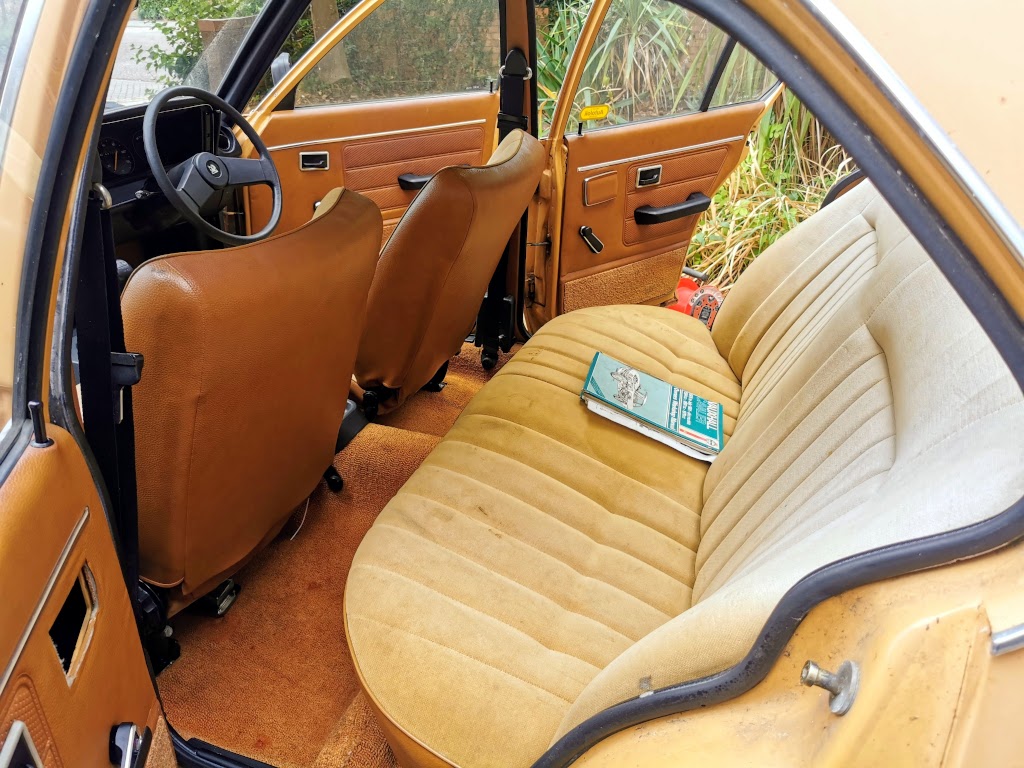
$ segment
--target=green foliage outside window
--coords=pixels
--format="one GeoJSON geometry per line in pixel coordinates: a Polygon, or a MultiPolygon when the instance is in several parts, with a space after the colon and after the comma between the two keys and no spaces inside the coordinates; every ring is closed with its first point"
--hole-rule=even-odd
{"type": "Polygon", "coordinates": [[[155,28],[167,38],[168,46],[155,45],[136,50],[135,59],[146,66],[148,70],[158,73],[161,81],[168,85],[183,83],[195,68],[203,52],[203,42],[199,27],[199,19],[218,19],[251,16],[259,12],[263,4],[263,0],[140,0],[138,12],[141,18],[151,20],[155,28]]]}
{"type": "Polygon", "coordinates": [[[303,80],[298,88],[296,105],[307,106],[451,93],[487,88],[489,80],[496,79],[500,62],[497,0],[387,0],[342,41],[344,67],[326,56],[303,80]]]}

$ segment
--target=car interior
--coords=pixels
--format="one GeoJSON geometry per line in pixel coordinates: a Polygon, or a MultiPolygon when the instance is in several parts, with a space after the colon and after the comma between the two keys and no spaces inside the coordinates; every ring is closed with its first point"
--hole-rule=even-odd
{"type": "MultiPolygon", "coordinates": [[[[749,52],[708,22],[724,64],[746,58],[762,68],[747,91],[693,82],[692,106],[652,119],[586,126],[572,93],[557,102],[542,132],[532,108],[516,116],[535,97],[494,38],[488,78],[440,97],[324,101],[311,84],[330,62],[316,47],[240,112],[214,88],[178,84],[137,106],[116,105],[102,117],[97,143],[101,218],[125,346],[136,375],[114,409],[131,417],[138,518],[138,565],[151,633],[144,639],[169,725],[192,749],[282,767],[530,765],[575,728],[617,704],[720,672],[744,659],[788,589],[830,563],[989,520],[1023,496],[1024,398],[1009,368],[973,314],[869,177],[842,179],[825,206],[761,253],[729,291],[712,326],[670,308],[696,222],[748,150],[748,137],[782,86],[749,52]],[[698,461],[587,411],[579,396],[596,351],[723,406],[725,446],[713,462],[698,461]]],[[[111,392],[99,385],[87,301],[79,309],[73,358],[80,418],[92,442],[111,392]]],[[[358,35],[379,39],[389,20],[372,10],[342,35],[355,71],[358,35]]],[[[582,57],[566,77],[594,78],[582,57]]],[[[587,46],[599,45],[606,26],[596,22],[587,46]]]]}

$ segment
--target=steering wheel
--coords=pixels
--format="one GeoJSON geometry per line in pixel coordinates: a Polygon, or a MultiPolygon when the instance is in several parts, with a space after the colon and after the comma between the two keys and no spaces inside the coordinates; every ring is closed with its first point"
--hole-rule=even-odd
{"type": "Polygon", "coordinates": [[[190,86],[176,86],[164,90],[155,97],[146,110],[143,126],[143,140],[146,156],[156,183],[171,204],[188,220],[206,234],[230,246],[256,242],[269,236],[278,224],[282,211],[282,192],[280,178],[266,146],[258,134],[239,112],[221,98],[205,90],[190,86]],[[180,97],[192,97],[224,113],[244,132],[258,152],[258,157],[251,159],[223,157],[207,152],[200,152],[166,172],[159,154],[156,127],[161,110],[168,101],[180,97]],[[269,222],[259,231],[251,235],[239,235],[227,232],[212,224],[207,219],[223,207],[227,190],[264,183],[270,187],[273,195],[273,207],[269,222]]]}

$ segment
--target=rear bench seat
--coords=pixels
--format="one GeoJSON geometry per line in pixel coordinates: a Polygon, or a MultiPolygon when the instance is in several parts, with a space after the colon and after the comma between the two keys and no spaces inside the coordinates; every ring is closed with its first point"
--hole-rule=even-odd
{"type": "Polygon", "coordinates": [[[925,253],[869,183],[864,183],[778,242],[750,267],[728,297],[711,333],[694,319],[657,307],[604,307],[577,311],[550,322],[480,391],[453,428],[381,514],[358,550],[347,582],[345,609],[347,637],[358,673],[402,765],[528,766],[555,740],[591,715],[624,699],[724,669],[744,657],[778,599],[801,577],[831,561],[879,546],[959,527],[998,514],[1024,494],[1024,404],[1021,392],[985,335],[925,253]],[[595,349],[724,405],[727,445],[711,467],[589,413],[577,397],[595,349]]]}

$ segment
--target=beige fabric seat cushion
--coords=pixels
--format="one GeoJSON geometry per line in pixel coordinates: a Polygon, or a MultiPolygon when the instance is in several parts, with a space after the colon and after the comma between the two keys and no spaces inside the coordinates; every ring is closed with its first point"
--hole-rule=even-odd
{"type": "Polygon", "coordinates": [[[399,724],[430,722],[427,731],[442,738],[428,746],[462,765],[496,764],[497,755],[540,754],[547,746],[570,704],[601,669],[635,642],[690,606],[699,529],[700,487],[708,466],[606,421],[590,418],[578,395],[596,349],[725,404],[725,432],[730,432],[738,411],[739,384],[715,348],[707,329],[694,319],[655,307],[617,307],[579,311],[550,322],[474,399],[448,435],[383,512],[360,547],[350,572],[346,597],[347,630],[360,673],[381,708],[399,724]],[[475,745],[445,726],[468,721],[481,737],[475,745]],[[509,719],[529,719],[530,728],[508,730],[509,719]],[[480,697],[493,697],[494,707],[481,708],[480,697]],[[464,691],[450,700],[442,691],[464,691]]]}
{"type": "Polygon", "coordinates": [[[362,682],[391,726],[456,766],[529,765],[556,739],[594,713],[625,699],[724,669],[744,656],[784,591],[816,568],[851,554],[965,525],[995,515],[1024,494],[1024,403],[1019,389],[983,332],[930,260],[869,183],[864,183],[781,240],[754,263],[730,294],[711,334],[690,318],[656,307],[605,307],[574,312],[547,324],[477,396],[446,438],[383,512],[357,553],[345,592],[348,639],[362,682]],[[588,413],[577,398],[589,361],[597,349],[725,404],[727,444],[711,468],[588,413]]]}

